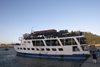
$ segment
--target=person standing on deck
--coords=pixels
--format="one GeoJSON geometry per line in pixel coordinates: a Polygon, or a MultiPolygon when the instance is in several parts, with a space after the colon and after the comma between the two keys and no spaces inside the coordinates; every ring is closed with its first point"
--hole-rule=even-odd
{"type": "Polygon", "coordinates": [[[97,57],[95,53],[95,52],[94,50],[92,55],[93,61],[93,63],[96,67],[97,65],[97,57]]]}
{"type": "Polygon", "coordinates": [[[99,50],[95,51],[95,53],[97,57],[97,64],[98,62],[98,58],[99,50]]]}

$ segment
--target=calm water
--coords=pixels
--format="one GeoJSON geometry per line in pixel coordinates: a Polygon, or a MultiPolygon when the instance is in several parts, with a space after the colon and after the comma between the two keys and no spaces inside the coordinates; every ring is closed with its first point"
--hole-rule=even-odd
{"type": "Polygon", "coordinates": [[[100,49],[100,47],[96,47],[96,49],[100,49]]]}
{"type": "Polygon", "coordinates": [[[85,60],[71,60],[65,59],[67,60],[57,59],[43,58],[28,57],[18,56],[14,50],[15,49],[11,48],[7,51],[4,50],[4,48],[0,48],[0,67],[80,67],[81,65],[85,60]]]}

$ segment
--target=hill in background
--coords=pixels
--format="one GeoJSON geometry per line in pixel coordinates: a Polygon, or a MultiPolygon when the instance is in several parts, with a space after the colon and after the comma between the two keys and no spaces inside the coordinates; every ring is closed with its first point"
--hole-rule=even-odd
{"type": "Polygon", "coordinates": [[[83,32],[83,34],[84,34],[86,38],[86,43],[87,41],[88,45],[99,44],[100,44],[100,36],[96,35],[97,34],[93,34],[90,32],[83,32]]]}

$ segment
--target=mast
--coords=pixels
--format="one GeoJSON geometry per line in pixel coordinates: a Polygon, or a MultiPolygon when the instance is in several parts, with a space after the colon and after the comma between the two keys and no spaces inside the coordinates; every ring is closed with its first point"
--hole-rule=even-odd
{"type": "Polygon", "coordinates": [[[31,33],[34,33],[33,28],[32,26],[31,33]]]}

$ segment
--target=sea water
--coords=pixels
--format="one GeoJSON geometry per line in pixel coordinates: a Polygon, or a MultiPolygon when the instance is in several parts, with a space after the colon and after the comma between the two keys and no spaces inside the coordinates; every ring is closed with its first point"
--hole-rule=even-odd
{"type": "Polygon", "coordinates": [[[81,66],[85,60],[81,60],[77,59],[79,60],[75,59],[74,60],[70,59],[58,59],[46,58],[42,58],[30,57],[26,57],[17,55],[14,49],[13,48],[9,48],[9,50],[7,51],[3,50],[6,48],[0,48],[0,67],[81,67],[81,66]]]}

